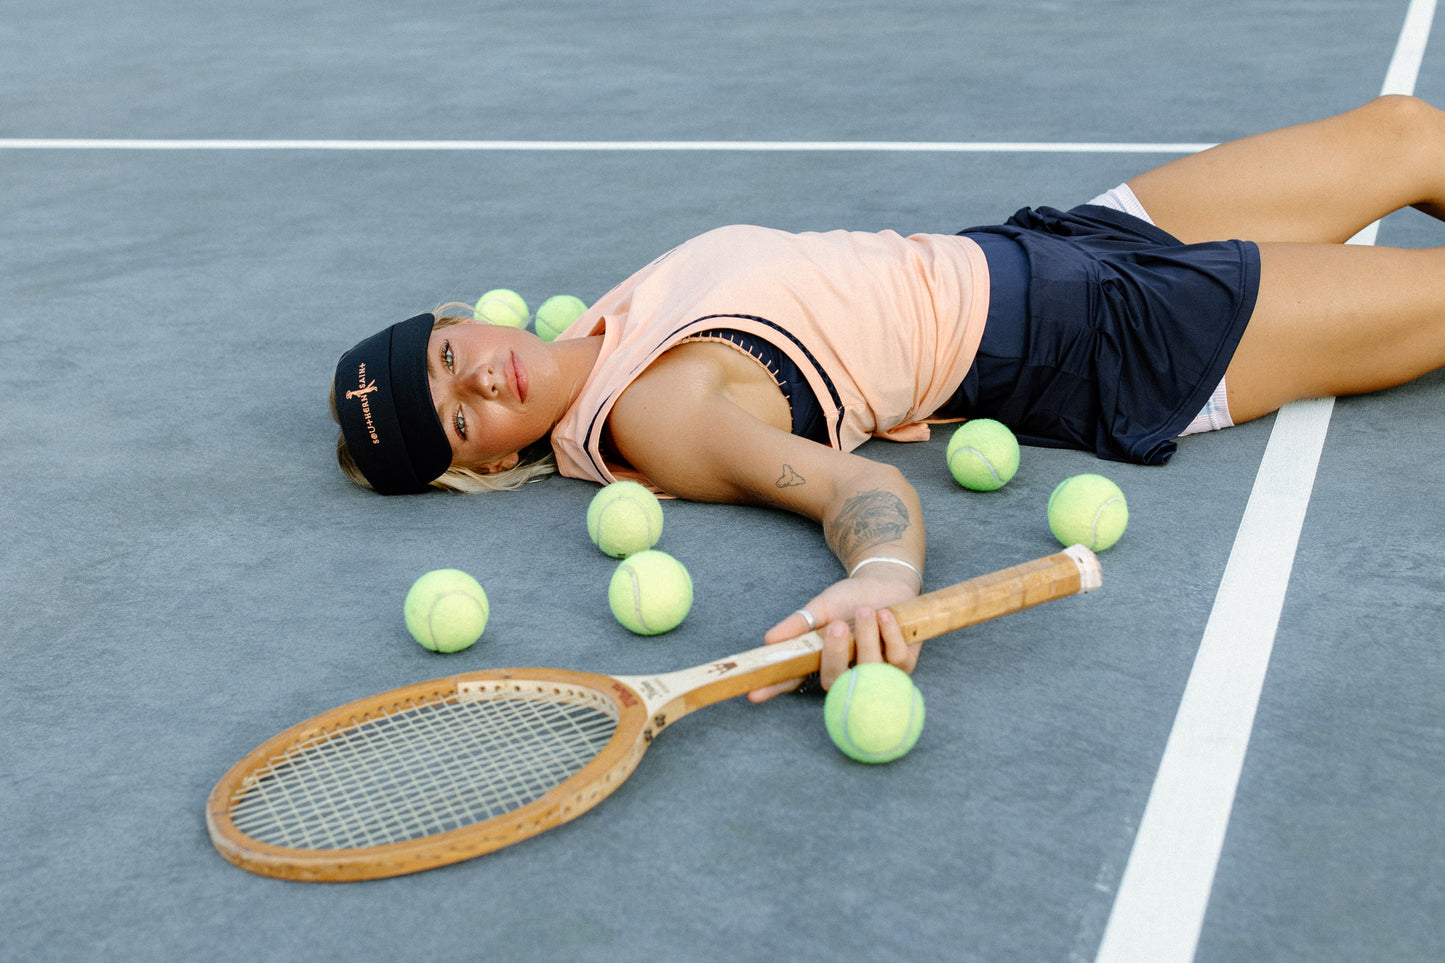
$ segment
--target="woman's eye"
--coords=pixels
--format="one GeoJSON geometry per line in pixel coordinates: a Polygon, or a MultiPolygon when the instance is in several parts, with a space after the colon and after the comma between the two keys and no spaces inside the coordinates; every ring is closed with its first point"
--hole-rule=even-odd
{"type": "Polygon", "coordinates": [[[454,370],[454,355],[449,341],[443,343],[441,355],[441,359],[446,369],[450,372],[454,370]]]}
{"type": "Polygon", "coordinates": [[[465,441],[467,437],[465,416],[463,410],[458,408],[454,416],[453,423],[454,428],[458,436],[465,441]]]}

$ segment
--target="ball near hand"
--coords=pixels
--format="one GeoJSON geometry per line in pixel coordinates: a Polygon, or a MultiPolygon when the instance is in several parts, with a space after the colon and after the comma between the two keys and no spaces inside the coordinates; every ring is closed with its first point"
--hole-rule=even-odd
{"type": "Polygon", "coordinates": [[[407,593],[404,605],[406,626],[418,643],[433,652],[451,653],[466,649],[478,640],[486,626],[489,615],[488,598],[480,585],[471,575],[456,569],[439,569],[427,573],[418,578],[407,593]]]}
{"type": "Polygon", "coordinates": [[[653,547],[659,540],[663,526],[663,512],[658,498],[646,487],[634,481],[619,481],[606,486],[594,496],[587,513],[587,528],[592,541],[606,554],[616,558],[623,558],[653,547]]]}
{"type": "Polygon", "coordinates": [[[921,734],[925,714],[923,697],[906,672],[886,663],[862,663],[847,671],[834,682],[825,699],[824,711],[826,728],[835,745],[850,758],[867,763],[886,763],[901,757],[912,749],[921,734]]]}
{"type": "Polygon", "coordinates": [[[552,341],[586,311],[587,305],[580,299],[570,295],[559,295],[546,299],[537,310],[535,317],[535,333],[545,341],[552,341]]]}
{"type": "Polygon", "coordinates": [[[951,437],[946,450],[947,461],[951,474],[962,487],[977,491],[991,491],[1001,488],[1013,478],[1019,468],[1020,448],[1011,430],[1000,422],[990,419],[971,419],[958,428],[951,437]]]}
{"type": "Polygon", "coordinates": [[[1128,507],[1123,493],[1114,482],[1098,474],[1081,474],[1066,479],[1055,488],[1048,501],[1048,521],[1053,534],[1064,545],[1082,544],[1094,551],[1103,551],[1116,543],[1125,531],[1128,520],[1128,507]]]}
{"type": "Polygon", "coordinates": [[[609,583],[609,604],[614,615],[623,626],[640,635],[656,635],[672,630],[684,620],[690,609],[693,599],[693,585],[687,569],[671,555],[655,550],[647,550],[631,555],[618,565],[609,583]]]}
{"type": "Polygon", "coordinates": [[[529,309],[524,299],[514,291],[500,288],[488,291],[477,301],[474,310],[474,319],[493,324],[514,327],[525,327],[530,319],[529,309]]]}

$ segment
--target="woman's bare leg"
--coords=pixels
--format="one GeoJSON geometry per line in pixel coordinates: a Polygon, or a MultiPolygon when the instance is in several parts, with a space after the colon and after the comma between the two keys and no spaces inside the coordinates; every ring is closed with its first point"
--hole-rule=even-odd
{"type": "Polygon", "coordinates": [[[1185,242],[1239,238],[1251,240],[1341,243],[1389,212],[1412,205],[1445,220],[1445,113],[1411,96],[1386,96],[1344,114],[1231,142],[1169,163],[1130,180],[1129,184],[1157,225],[1185,242]]]}
{"type": "Polygon", "coordinates": [[[1356,245],[1261,243],[1261,283],[1255,310],[1225,375],[1231,418],[1238,424],[1274,411],[1287,402],[1302,398],[1364,393],[1399,385],[1445,365],[1445,248],[1398,249],[1356,245]]]}

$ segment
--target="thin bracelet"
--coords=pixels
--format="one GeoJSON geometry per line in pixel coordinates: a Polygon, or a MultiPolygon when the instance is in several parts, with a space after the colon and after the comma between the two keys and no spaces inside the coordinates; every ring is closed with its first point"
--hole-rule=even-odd
{"type": "Polygon", "coordinates": [[[910,569],[919,579],[921,584],[923,577],[921,571],[909,562],[899,558],[888,556],[873,556],[865,559],[856,564],[849,573],[850,578],[854,577],[859,569],[871,563],[880,562],[892,563],[910,569]]]}

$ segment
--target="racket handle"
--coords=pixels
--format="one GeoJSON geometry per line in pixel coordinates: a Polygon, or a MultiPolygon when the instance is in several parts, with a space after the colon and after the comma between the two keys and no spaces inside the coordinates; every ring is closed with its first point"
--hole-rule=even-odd
{"type": "MultiPolygon", "coordinates": [[[[1101,585],[1101,570],[1096,556],[1084,546],[1076,545],[1061,552],[985,575],[890,606],[908,642],[920,641],[1058,599],[1094,590],[1101,585]]],[[[715,663],[653,677],[616,676],[642,698],[658,729],[715,702],[783,681],[802,677],[819,670],[823,638],[817,630],[775,645],[766,645],[715,663]]]]}
{"type": "Polygon", "coordinates": [[[906,641],[916,642],[1069,596],[1093,591],[1102,585],[1101,567],[1094,553],[1082,545],[1075,545],[1063,551],[931,592],[889,607],[898,620],[906,641]]]}

